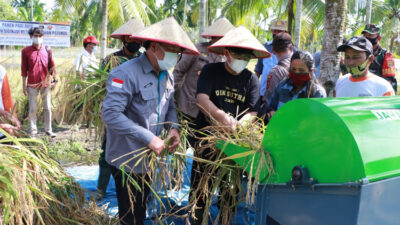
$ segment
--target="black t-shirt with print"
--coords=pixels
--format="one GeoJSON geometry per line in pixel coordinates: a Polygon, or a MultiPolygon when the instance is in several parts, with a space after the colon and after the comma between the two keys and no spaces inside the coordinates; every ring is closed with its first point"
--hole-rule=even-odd
{"type": "MultiPolygon", "coordinates": [[[[226,69],[223,62],[218,63],[211,63],[204,66],[199,77],[197,85],[197,94],[201,93],[209,96],[211,101],[220,109],[236,118],[238,115],[242,116],[244,111],[249,112],[257,112],[259,105],[259,83],[258,78],[247,69],[243,70],[240,75],[231,75],[226,69]]],[[[201,128],[209,125],[205,116],[201,111],[197,118],[197,126],[201,128]]]]}

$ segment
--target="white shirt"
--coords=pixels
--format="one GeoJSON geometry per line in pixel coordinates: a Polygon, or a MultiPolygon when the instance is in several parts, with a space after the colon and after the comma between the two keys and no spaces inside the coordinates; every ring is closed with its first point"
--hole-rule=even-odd
{"type": "Polygon", "coordinates": [[[338,79],[336,83],[334,95],[336,97],[353,97],[376,96],[394,96],[395,94],[393,89],[389,82],[384,79],[369,72],[366,76],[361,78],[354,78],[349,74],[343,76],[338,79]]]}
{"type": "Polygon", "coordinates": [[[91,54],[89,53],[84,49],[81,53],[78,54],[76,58],[74,63],[75,65],[75,71],[79,71],[79,73],[85,73],[93,71],[90,67],[98,68],[98,63],[96,58],[93,52],[91,54]]]}

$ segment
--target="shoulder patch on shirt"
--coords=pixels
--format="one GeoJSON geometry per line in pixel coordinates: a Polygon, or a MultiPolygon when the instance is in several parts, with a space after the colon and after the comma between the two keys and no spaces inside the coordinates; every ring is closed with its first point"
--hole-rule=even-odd
{"type": "Polygon", "coordinates": [[[116,78],[115,77],[112,81],[112,86],[119,88],[122,88],[124,81],[116,78]]]}

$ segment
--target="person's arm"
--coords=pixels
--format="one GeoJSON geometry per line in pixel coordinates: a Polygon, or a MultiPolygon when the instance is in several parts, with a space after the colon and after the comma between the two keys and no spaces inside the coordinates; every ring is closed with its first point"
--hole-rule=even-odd
{"type": "Polygon", "coordinates": [[[255,73],[258,78],[261,76],[263,68],[263,59],[261,58],[260,57],[257,61],[257,63],[254,70],[255,73]]]}
{"type": "Polygon", "coordinates": [[[198,56],[188,55],[189,54],[184,54],[179,62],[178,62],[173,71],[174,82],[174,86],[175,90],[178,90],[181,85],[182,81],[183,82],[185,74],[187,73],[193,64],[198,56]]]}
{"type": "Polygon", "coordinates": [[[53,50],[49,49],[49,60],[50,58],[49,66],[50,70],[49,68],[49,75],[50,73],[53,77],[53,79],[56,79],[56,74],[55,65],[53,57],[52,51],[53,50]]]}
{"type": "Polygon", "coordinates": [[[276,87],[282,79],[286,79],[281,77],[283,77],[283,76],[279,71],[277,67],[275,67],[271,69],[268,75],[267,81],[265,94],[264,95],[264,99],[268,101],[268,100],[272,94],[273,94],[276,87]]]}
{"type": "MultiPolygon", "coordinates": [[[[269,120],[273,116],[278,107],[279,99],[279,90],[281,89],[281,85],[278,85],[274,90],[274,92],[270,98],[269,97],[267,106],[266,111],[269,120]]],[[[282,84],[283,86],[283,83],[282,84]]]]}
{"type": "MultiPolygon", "coordinates": [[[[167,149],[171,151],[174,150],[176,146],[177,147],[180,142],[179,129],[178,131],[179,125],[179,124],[177,116],[176,109],[174,101],[174,93],[170,93],[170,98],[168,104],[168,111],[166,115],[165,121],[171,123],[165,125],[167,129],[168,128],[171,127],[166,139],[171,139],[171,141],[167,149]]],[[[169,80],[172,81],[172,79],[169,80]]]]}
{"type": "Polygon", "coordinates": [[[126,108],[131,101],[136,88],[134,81],[135,78],[129,77],[125,72],[120,69],[116,68],[109,74],[107,85],[107,93],[103,102],[102,115],[103,122],[107,125],[107,128],[117,135],[125,136],[133,142],[141,142],[144,146],[148,146],[158,154],[163,148],[164,143],[149,130],[139,125],[127,117],[124,113],[126,108]],[[122,87],[117,86],[113,86],[113,82],[114,78],[120,84],[122,80],[122,87]]]}
{"type": "Polygon", "coordinates": [[[27,89],[27,85],[28,67],[28,58],[25,51],[24,50],[26,49],[23,49],[21,55],[21,73],[22,79],[23,91],[24,95],[28,95],[27,89]]]}
{"type": "Polygon", "coordinates": [[[205,115],[214,119],[220,123],[226,126],[232,127],[236,126],[237,122],[236,119],[226,113],[222,110],[215,106],[215,105],[210,99],[208,95],[202,93],[198,93],[200,94],[197,94],[197,104],[199,108],[205,115]]]}
{"type": "Polygon", "coordinates": [[[251,78],[250,86],[248,87],[249,93],[246,97],[246,102],[248,105],[248,110],[239,121],[240,124],[244,125],[250,123],[254,120],[258,113],[260,109],[260,103],[259,98],[260,100],[260,94],[259,81],[256,75],[252,75],[251,78]]]}
{"type": "Polygon", "coordinates": [[[2,88],[1,92],[4,109],[6,111],[10,113],[12,113],[13,107],[13,103],[11,95],[11,93],[8,80],[7,73],[4,77],[3,81],[2,88]]]}

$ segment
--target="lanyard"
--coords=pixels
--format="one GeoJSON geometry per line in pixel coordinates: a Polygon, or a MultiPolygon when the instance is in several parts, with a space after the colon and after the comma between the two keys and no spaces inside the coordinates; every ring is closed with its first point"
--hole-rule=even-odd
{"type": "Polygon", "coordinates": [[[163,79],[167,73],[167,71],[163,70],[165,71],[161,71],[159,76],[158,79],[158,97],[157,114],[158,114],[157,121],[156,134],[158,137],[159,133],[159,128],[161,109],[160,110],[161,100],[161,96],[160,83],[163,79]]]}

